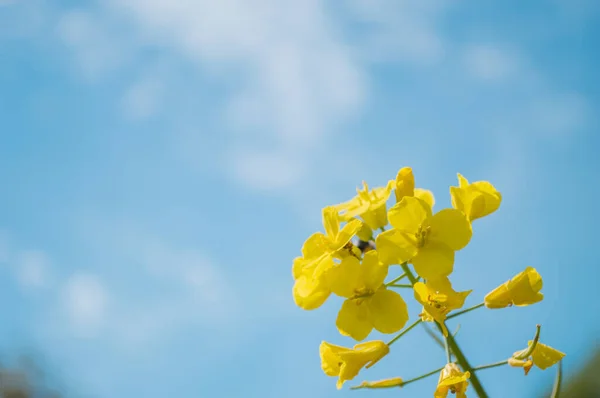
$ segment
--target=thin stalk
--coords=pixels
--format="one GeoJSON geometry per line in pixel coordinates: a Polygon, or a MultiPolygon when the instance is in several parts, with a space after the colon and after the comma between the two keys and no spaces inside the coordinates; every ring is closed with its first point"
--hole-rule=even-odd
{"type": "Polygon", "coordinates": [[[422,323],[422,327],[431,338],[443,349],[445,348],[445,344],[441,338],[426,324],[428,323],[422,323]]]}
{"type": "Polygon", "coordinates": [[[486,304],[485,303],[481,303],[474,306],[458,312],[448,315],[446,319],[448,320],[461,315],[477,309],[482,307],[486,304]]]}
{"type": "Polygon", "coordinates": [[[419,319],[399,333],[399,334],[390,340],[387,344],[388,346],[392,346],[391,345],[405,334],[422,322],[422,321],[423,320],[419,319]]]}
{"type": "Polygon", "coordinates": [[[445,342],[445,346],[446,358],[447,363],[451,363],[451,352],[449,347],[448,340],[446,337],[444,341],[445,342]]]}
{"type": "Polygon", "coordinates": [[[473,371],[477,371],[492,368],[502,366],[508,364],[508,360],[503,360],[505,361],[501,361],[494,363],[478,366],[472,369],[473,371]]]}
{"type": "Polygon", "coordinates": [[[413,286],[409,284],[386,284],[386,287],[406,288],[412,288],[413,286]]]}
{"type": "Polygon", "coordinates": [[[394,284],[399,281],[406,277],[407,275],[408,274],[404,273],[398,277],[387,283],[386,282],[386,286],[390,286],[390,285],[394,284]]]}
{"type": "Polygon", "coordinates": [[[551,398],[559,398],[562,381],[562,360],[558,362],[557,369],[557,373],[555,381],[553,387],[551,398]]]}
{"type": "Polygon", "coordinates": [[[440,372],[444,369],[444,367],[440,367],[442,368],[437,369],[423,375],[407,380],[402,383],[402,387],[408,384],[425,378],[439,373],[440,372]]]}

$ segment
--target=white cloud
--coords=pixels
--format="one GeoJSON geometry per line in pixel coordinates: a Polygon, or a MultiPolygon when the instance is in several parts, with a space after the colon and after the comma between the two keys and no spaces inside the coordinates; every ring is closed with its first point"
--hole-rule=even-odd
{"type": "Polygon", "coordinates": [[[94,336],[105,323],[107,315],[107,308],[109,300],[109,294],[104,284],[97,275],[85,273],[76,273],[68,278],[64,286],[63,301],[71,326],[75,332],[87,336],[94,336]]]}
{"type": "Polygon", "coordinates": [[[23,251],[18,254],[18,259],[16,265],[16,272],[19,283],[26,288],[41,288],[47,286],[49,282],[49,269],[50,263],[46,254],[41,251],[23,251]]]}
{"type": "Polygon", "coordinates": [[[484,80],[499,80],[507,78],[516,73],[519,67],[519,63],[515,55],[497,46],[484,44],[470,46],[466,49],[464,57],[465,66],[470,74],[475,77],[484,80]]]}
{"type": "Polygon", "coordinates": [[[151,117],[157,110],[160,104],[161,93],[164,89],[162,84],[157,77],[149,76],[136,82],[127,89],[122,99],[122,106],[126,115],[132,119],[137,120],[142,120],[151,117]]]}
{"type": "Polygon", "coordinates": [[[419,65],[436,63],[444,54],[444,42],[442,37],[438,32],[437,24],[439,16],[446,6],[443,2],[434,0],[412,1],[384,0],[346,0],[346,5],[353,22],[359,22],[363,28],[355,39],[359,46],[359,50],[367,62],[398,62],[419,65]]]}
{"type": "Polygon", "coordinates": [[[74,10],[63,14],[57,22],[57,33],[66,45],[71,48],[81,70],[87,78],[95,79],[122,66],[127,60],[127,48],[129,44],[127,35],[117,35],[116,26],[106,19],[106,14],[81,10],[74,10]]]}

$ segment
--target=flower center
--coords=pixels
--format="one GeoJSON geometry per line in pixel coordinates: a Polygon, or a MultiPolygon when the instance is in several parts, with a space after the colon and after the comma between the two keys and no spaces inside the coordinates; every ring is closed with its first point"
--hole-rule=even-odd
{"type": "Polygon", "coordinates": [[[421,225],[418,230],[415,234],[416,244],[418,248],[422,248],[425,245],[430,234],[431,227],[429,226],[424,227],[421,225]]]}
{"type": "Polygon", "coordinates": [[[372,290],[367,288],[359,288],[354,290],[355,295],[351,298],[355,300],[357,304],[360,305],[364,299],[369,297],[376,293],[372,290]]]}
{"type": "Polygon", "coordinates": [[[440,299],[432,295],[428,295],[428,300],[427,298],[428,303],[430,306],[435,308],[439,312],[443,314],[447,314],[450,310],[447,308],[446,304],[446,300],[440,299]]]}

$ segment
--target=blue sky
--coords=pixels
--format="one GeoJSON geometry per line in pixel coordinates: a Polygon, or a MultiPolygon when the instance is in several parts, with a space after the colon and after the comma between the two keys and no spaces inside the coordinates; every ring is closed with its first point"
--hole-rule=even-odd
{"type": "MultiPolygon", "coordinates": [[[[460,318],[459,341],[474,364],[498,361],[521,349],[541,322],[541,341],[566,352],[565,372],[572,374],[598,343],[600,306],[594,298],[600,275],[595,253],[599,163],[598,110],[600,94],[597,72],[600,7],[592,0],[515,2],[364,1],[240,1],[142,0],[93,2],[0,0],[0,352],[9,355],[32,351],[42,358],[53,379],[75,397],[261,397],[395,396],[399,391],[335,391],[335,380],[321,374],[317,348],[322,339],[344,346],[354,343],[338,334],[334,323],[341,301],[333,299],[317,311],[305,312],[293,306],[291,264],[306,237],[320,228],[320,207],[349,199],[363,179],[374,186],[383,184],[403,166],[413,166],[418,185],[435,191],[438,209],[449,206],[448,186],[455,184],[457,171],[472,180],[492,181],[505,197],[499,212],[475,223],[472,243],[458,254],[452,281],[457,289],[475,289],[466,305],[479,303],[485,293],[530,264],[544,276],[545,301],[532,307],[471,313],[460,318]]],[[[355,381],[396,376],[409,378],[441,366],[445,354],[418,328],[394,345],[390,356],[355,381]]],[[[480,373],[491,396],[529,397],[544,391],[555,372],[534,370],[525,378],[519,369],[501,368],[480,373]]],[[[404,396],[432,396],[436,377],[405,387],[404,396]]],[[[407,293],[412,318],[420,311],[407,293]]]]}

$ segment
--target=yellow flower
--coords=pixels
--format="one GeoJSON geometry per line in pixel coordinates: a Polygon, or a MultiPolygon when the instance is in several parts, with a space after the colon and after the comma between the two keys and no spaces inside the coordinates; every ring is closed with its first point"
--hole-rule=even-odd
{"type": "Polygon", "coordinates": [[[533,267],[527,267],[524,271],[516,275],[515,277],[501,285],[486,295],[484,299],[486,307],[495,309],[500,308],[504,308],[512,305],[521,306],[527,306],[542,301],[544,296],[540,291],[543,285],[542,277],[533,267]]]}
{"type": "Polygon", "coordinates": [[[437,388],[434,394],[434,398],[446,398],[449,392],[456,394],[456,398],[466,398],[466,390],[469,384],[467,380],[470,376],[470,372],[462,372],[457,365],[449,362],[441,372],[437,388]]]}
{"type": "Polygon", "coordinates": [[[414,286],[414,295],[416,300],[423,305],[423,312],[422,319],[426,321],[431,321],[435,320],[443,329],[444,336],[448,336],[448,332],[444,322],[448,313],[452,310],[461,308],[464,304],[466,298],[472,290],[459,292],[454,291],[448,278],[444,277],[436,280],[427,280],[427,283],[417,282],[414,286]]]}
{"type": "Polygon", "coordinates": [[[431,208],[426,202],[421,199],[413,197],[404,197],[401,201],[392,207],[388,213],[390,223],[394,228],[379,234],[376,240],[376,246],[380,254],[381,260],[386,264],[398,264],[411,261],[415,267],[416,272],[425,279],[437,279],[449,275],[453,269],[455,251],[459,250],[465,247],[471,239],[472,233],[471,226],[463,212],[455,209],[444,209],[433,215],[431,208]]]}
{"type": "Polygon", "coordinates": [[[403,197],[416,197],[421,199],[428,203],[431,208],[433,208],[435,202],[434,197],[431,191],[419,188],[415,188],[414,176],[411,167],[405,167],[400,169],[396,176],[395,185],[395,190],[396,202],[400,202],[403,197]]]}
{"type": "Polygon", "coordinates": [[[382,341],[377,340],[357,344],[352,349],[331,344],[323,341],[320,346],[321,367],[327,376],[338,376],[337,389],[341,389],[344,382],[348,380],[352,380],[359,372],[364,367],[368,368],[373,365],[389,353],[389,347],[382,341]]]}
{"type": "Polygon", "coordinates": [[[360,250],[351,243],[352,237],[358,232],[363,223],[358,220],[351,220],[340,230],[340,219],[336,210],[332,207],[325,207],[323,211],[323,223],[326,234],[318,232],[310,236],[304,243],[302,250],[302,256],[294,259],[292,273],[295,280],[293,291],[294,303],[305,310],[311,310],[317,308],[323,304],[329,296],[331,292],[325,277],[325,273],[336,265],[332,259],[360,255],[360,250]]]}
{"type": "Polygon", "coordinates": [[[395,377],[393,378],[389,378],[371,382],[367,381],[363,381],[359,386],[352,387],[351,389],[360,389],[365,388],[372,389],[383,388],[402,387],[403,383],[403,379],[399,377],[395,377]]]}
{"type": "MultiPolygon", "coordinates": [[[[515,352],[512,357],[508,361],[509,365],[515,367],[523,367],[526,376],[533,365],[534,365],[543,370],[544,370],[558,363],[566,354],[563,353],[547,345],[537,342],[533,351],[529,356],[525,356],[529,350],[529,348],[515,352]]],[[[528,341],[528,346],[532,346],[533,340],[528,341]]]]}
{"type": "Polygon", "coordinates": [[[472,221],[490,214],[498,209],[502,199],[501,195],[492,184],[486,181],[480,181],[469,184],[468,180],[458,173],[459,187],[450,186],[450,191],[453,207],[464,212],[471,222],[472,221]]]}
{"type": "Polygon", "coordinates": [[[340,265],[333,268],[327,275],[331,289],[335,294],[346,298],[338,314],[336,325],[341,334],[349,336],[359,341],[365,339],[374,328],[382,333],[393,333],[398,331],[404,326],[408,319],[408,312],[406,304],[398,293],[386,289],[383,283],[389,268],[379,262],[377,250],[371,250],[365,254],[362,263],[354,257],[345,257],[340,265]]]}
{"type": "Polygon", "coordinates": [[[349,220],[359,215],[369,227],[374,230],[384,227],[387,223],[387,214],[386,203],[390,195],[394,185],[394,181],[389,181],[386,187],[380,187],[370,190],[366,182],[363,182],[363,190],[357,189],[357,196],[348,201],[335,206],[336,210],[341,212],[341,216],[343,220],[349,220]]]}

